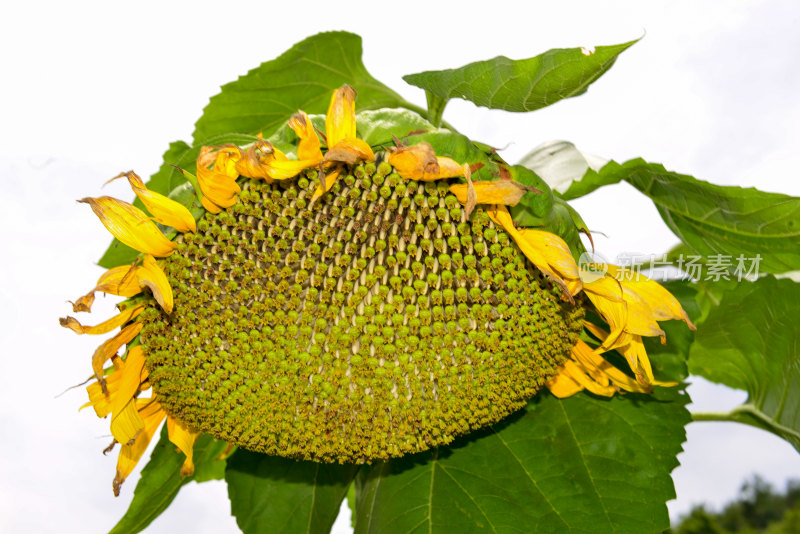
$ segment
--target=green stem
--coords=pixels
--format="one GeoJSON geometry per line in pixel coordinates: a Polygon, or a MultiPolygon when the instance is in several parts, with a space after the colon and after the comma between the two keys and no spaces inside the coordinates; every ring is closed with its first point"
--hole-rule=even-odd
{"type": "Polygon", "coordinates": [[[767,430],[784,438],[790,437],[800,441],[800,432],[792,428],[779,424],[772,418],[751,404],[744,404],[728,412],[691,412],[692,420],[696,421],[736,422],[767,430]]]}
{"type": "Polygon", "coordinates": [[[444,109],[448,101],[439,97],[431,92],[426,90],[426,96],[429,116],[428,118],[431,123],[438,128],[442,123],[442,117],[444,109]]]}

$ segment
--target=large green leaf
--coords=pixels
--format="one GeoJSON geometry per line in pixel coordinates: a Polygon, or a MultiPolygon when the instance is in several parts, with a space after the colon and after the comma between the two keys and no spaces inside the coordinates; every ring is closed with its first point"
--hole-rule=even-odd
{"type": "Polygon", "coordinates": [[[344,84],[349,84],[358,91],[357,107],[362,110],[386,107],[404,107],[417,109],[389,88],[372,77],[362,63],[362,42],[359,36],[345,32],[327,32],[312,36],[298,43],[277,58],[262,64],[237,80],[223,86],[220,94],[212,97],[195,126],[193,137],[196,143],[205,143],[212,136],[232,132],[255,134],[262,132],[267,137],[299,109],[312,113],[325,113],[329,104],[332,91],[344,84]]]}
{"type": "Polygon", "coordinates": [[[678,463],[676,457],[685,438],[684,426],[689,420],[686,395],[677,389],[659,390],[652,396],[631,395],[603,400],[584,393],[561,401],[547,394],[538,396],[523,410],[502,423],[457,441],[453,446],[374,465],[370,471],[363,470],[357,477],[356,533],[461,533],[485,532],[590,533],[628,533],[643,534],[659,532],[670,526],[665,501],[675,497],[670,472],[678,463]]]}
{"type": "Polygon", "coordinates": [[[200,482],[223,478],[226,461],[217,459],[228,444],[218,441],[204,434],[199,437],[194,446],[195,475],[188,477],[181,477],[180,472],[181,466],[185,458],[168,439],[166,425],[164,425],[159,442],[155,446],[149,461],[143,469],[135,490],[133,499],[126,513],[109,534],[134,534],[143,530],[168,507],[182,486],[192,481],[200,482]]]}
{"type": "Polygon", "coordinates": [[[329,464],[299,461],[256,453],[240,449],[229,459],[225,477],[231,502],[231,510],[241,530],[245,533],[327,534],[336,518],[358,467],[354,465],[329,464]]]}
{"type": "Polygon", "coordinates": [[[800,451],[800,322],[800,283],[767,277],[752,283],[742,283],[724,294],[719,305],[711,310],[698,330],[690,355],[690,372],[731,387],[747,391],[749,395],[746,403],[732,411],[728,419],[750,424],[778,434],[800,451]]]}
{"type": "Polygon", "coordinates": [[[751,188],[714,185],[688,176],[665,170],[663,166],[637,159],[627,162],[612,171],[617,176],[625,180],[653,200],[666,223],[683,242],[700,254],[707,257],[722,255],[735,269],[739,255],[746,259],[745,268],[751,267],[751,258],[761,257],[759,267],[761,271],[777,273],[800,269],[800,199],[781,194],[764,192],[751,188]]]}
{"type": "Polygon", "coordinates": [[[434,114],[440,114],[444,104],[451,98],[461,98],[471,101],[479,106],[516,112],[532,111],[552,104],[560,100],[585,93],[589,86],[612,66],[618,55],[637,41],[632,41],[618,45],[598,46],[593,51],[583,48],[553,49],[535,57],[515,61],[501,55],[489,60],[472,63],[459,68],[436,71],[429,71],[403,76],[405,81],[423,89],[428,93],[429,106],[434,114]]]}

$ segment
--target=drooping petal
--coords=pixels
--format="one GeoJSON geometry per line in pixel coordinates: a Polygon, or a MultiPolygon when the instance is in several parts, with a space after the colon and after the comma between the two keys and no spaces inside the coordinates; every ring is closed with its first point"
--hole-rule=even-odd
{"type": "Polygon", "coordinates": [[[616,387],[630,392],[651,393],[653,388],[648,384],[641,384],[631,377],[618,369],[606,360],[596,351],[582,341],[579,341],[572,350],[571,357],[582,368],[587,371],[594,370],[600,372],[616,387]]]}
{"type": "Polygon", "coordinates": [[[355,139],[357,135],[356,129],[355,102],[357,95],[356,91],[350,86],[345,84],[334,92],[331,99],[326,117],[326,134],[328,147],[333,147],[345,139],[355,139]]]}
{"type": "Polygon", "coordinates": [[[115,496],[119,495],[120,487],[127,477],[133,470],[146,449],[156,431],[166,415],[157,400],[151,399],[136,399],[136,406],[145,427],[137,435],[133,444],[123,444],[119,454],[116,473],[113,483],[113,489],[115,496]]]}
{"type": "Polygon", "coordinates": [[[144,423],[136,407],[136,399],[129,399],[122,409],[116,413],[112,412],[112,419],[110,425],[110,430],[115,440],[123,445],[132,444],[137,436],[144,428],[144,423]]]}
{"type": "Polygon", "coordinates": [[[110,269],[99,278],[94,291],[100,291],[109,294],[126,297],[131,297],[136,295],[141,292],[141,287],[138,282],[137,271],[139,266],[133,265],[124,265],[110,269]]]}
{"type": "Polygon", "coordinates": [[[209,210],[216,213],[235,204],[241,189],[236,182],[238,175],[236,164],[242,157],[240,149],[232,145],[225,145],[221,147],[203,146],[197,159],[197,178],[203,197],[201,201],[204,207],[214,206],[217,211],[209,210]]]}
{"type": "MultiPolygon", "coordinates": [[[[652,370],[652,367],[644,345],[641,336],[624,333],[618,341],[616,350],[622,354],[626,359],[630,368],[634,373],[638,382],[645,387],[656,385],[667,387],[677,385],[677,382],[667,382],[655,380],[652,370]]],[[[586,321],[585,326],[589,332],[603,342],[607,339],[608,335],[603,329],[592,323],[586,321]]]]}
{"type": "Polygon", "coordinates": [[[514,225],[510,214],[506,208],[501,205],[496,205],[494,209],[489,209],[488,213],[490,217],[494,222],[502,227],[514,240],[519,248],[532,263],[553,282],[561,288],[565,295],[572,299],[572,294],[570,288],[557,272],[551,268],[550,264],[543,251],[538,248],[535,244],[524,237],[514,225]]]}
{"type": "Polygon", "coordinates": [[[605,276],[594,281],[583,284],[584,292],[608,325],[611,332],[602,345],[603,350],[610,350],[618,346],[618,342],[628,322],[628,309],[620,283],[611,277],[605,276]]]}
{"type": "Polygon", "coordinates": [[[521,236],[536,248],[541,251],[548,264],[565,282],[571,295],[576,295],[583,287],[578,266],[567,243],[560,236],[545,231],[529,229],[519,229],[521,236]]]}
{"type": "Polygon", "coordinates": [[[605,360],[580,339],[573,348],[570,355],[570,359],[566,361],[557,375],[548,382],[547,386],[555,396],[562,398],[572,395],[583,389],[587,389],[595,394],[609,397],[619,390],[646,393],[653,390],[650,386],[640,384],[635,380],[618,369],[605,360]]]}
{"type": "Polygon", "coordinates": [[[182,466],[181,471],[181,476],[190,476],[194,473],[193,454],[193,446],[199,434],[191,431],[181,423],[169,415],[167,418],[167,424],[169,440],[174,444],[185,454],[186,458],[182,466]]]}
{"type": "Polygon", "coordinates": [[[123,177],[127,179],[133,191],[144,204],[155,220],[164,225],[172,227],[183,233],[196,231],[196,223],[194,218],[185,206],[163,195],[148,189],[141,178],[132,170],[117,176],[111,180],[123,177]]]}
{"type": "Polygon", "coordinates": [[[310,119],[304,111],[299,111],[291,117],[288,123],[289,127],[297,134],[300,139],[298,146],[297,154],[298,160],[312,160],[318,163],[324,158],[320,148],[319,138],[310,119]]]}
{"type": "Polygon", "coordinates": [[[72,317],[60,318],[59,321],[62,327],[68,328],[79,334],[86,334],[95,335],[104,334],[126,323],[139,314],[144,308],[144,306],[136,306],[125,310],[110,319],[95,326],[84,326],[76,319],[72,317]]]}
{"type": "Polygon", "coordinates": [[[170,256],[178,245],[166,238],[152,221],[141,210],[130,204],[107,196],[94,198],[88,197],[77,201],[89,205],[107,229],[121,242],[140,252],[160,257],[170,256]]]}
{"type": "Polygon", "coordinates": [[[143,324],[139,322],[134,322],[121,330],[118,334],[102,343],[95,351],[92,358],[92,368],[99,383],[105,392],[105,379],[103,375],[103,367],[110,358],[115,355],[121,346],[130,342],[141,331],[143,324]]]}
{"type": "Polygon", "coordinates": [[[411,146],[399,146],[391,149],[387,160],[401,177],[419,181],[429,181],[464,176],[464,167],[448,157],[437,157],[431,145],[425,141],[411,146]]]}
{"type": "MultiPolygon", "coordinates": [[[[531,188],[513,180],[495,180],[493,181],[474,181],[473,186],[475,190],[477,204],[500,204],[509,206],[513,206],[519,203],[525,193],[531,190],[531,188]]],[[[467,200],[468,184],[454,184],[450,186],[450,191],[454,194],[461,204],[466,204],[467,200]]]]}
{"type": "Polygon", "coordinates": [[[142,264],[137,271],[138,282],[142,287],[146,286],[151,289],[154,297],[158,303],[167,314],[171,314],[173,307],[173,293],[167,277],[156,261],[152,256],[148,255],[144,257],[142,264]]]}
{"type": "Polygon", "coordinates": [[[660,284],[635,271],[612,265],[607,265],[608,273],[621,283],[624,289],[634,292],[647,304],[655,320],[659,321],[675,319],[684,321],[690,329],[696,330],[696,328],[676,298],[660,284]]]}
{"type": "Polygon", "coordinates": [[[259,139],[246,150],[241,160],[237,161],[237,170],[242,176],[263,179],[269,182],[291,178],[296,176],[305,169],[317,165],[319,160],[310,159],[304,160],[290,160],[279,150],[266,140],[259,139]]]}
{"type": "Polygon", "coordinates": [[[118,357],[114,358],[115,366],[113,371],[105,377],[105,392],[99,382],[95,382],[86,387],[89,398],[88,405],[92,405],[97,415],[102,418],[111,413],[116,414],[120,413],[125,406],[141,389],[141,384],[146,381],[147,371],[144,367],[145,356],[140,345],[129,349],[125,361],[118,357]]]}
{"type": "Polygon", "coordinates": [[[354,137],[345,139],[330,147],[326,153],[324,159],[325,162],[334,163],[343,163],[352,165],[362,161],[373,161],[375,157],[371,147],[363,140],[354,137]]]}

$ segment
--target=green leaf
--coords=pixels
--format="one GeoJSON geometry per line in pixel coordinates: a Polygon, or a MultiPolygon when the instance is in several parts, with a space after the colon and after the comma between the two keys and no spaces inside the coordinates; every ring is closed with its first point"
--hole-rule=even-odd
{"type": "MultiPolygon", "coordinates": [[[[734,269],[740,255],[746,259],[745,270],[751,266],[751,259],[761,255],[759,268],[761,272],[778,273],[800,269],[800,199],[781,194],[764,192],[751,188],[714,185],[688,176],[665,170],[663,166],[636,159],[608,171],[625,180],[653,200],[666,223],[679,238],[699,254],[708,257],[723,255],[734,269]]],[[[599,174],[607,173],[605,166],[599,174]]]]}
{"type": "Polygon", "coordinates": [[[182,486],[192,481],[200,482],[222,478],[226,461],[216,460],[228,444],[216,440],[205,434],[198,437],[194,447],[195,474],[190,477],[181,477],[180,470],[185,457],[169,440],[166,425],[164,425],[159,441],[156,445],[147,464],[143,469],[135,490],[133,499],[126,513],[109,534],[134,534],[142,531],[168,507],[182,486]]]}
{"type": "Polygon", "coordinates": [[[294,534],[299,533],[313,534],[329,532],[339,512],[341,503],[345,496],[358,468],[354,465],[328,464],[294,460],[261,454],[240,449],[229,459],[225,477],[227,481],[232,513],[235,517],[238,525],[245,534],[266,532],[294,534]]]}
{"type": "Polygon", "coordinates": [[[685,407],[689,397],[677,389],[658,389],[653,396],[630,395],[603,400],[584,393],[561,401],[548,394],[538,395],[525,409],[499,424],[456,441],[453,446],[374,465],[370,470],[362,470],[356,478],[357,504],[356,533],[400,532],[413,533],[533,532],[542,533],[659,533],[670,525],[665,502],[675,496],[669,472],[678,464],[676,457],[685,438],[684,426],[690,419],[685,407]]]}
{"type": "Polygon", "coordinates": [[[471,63],[460,68],[418,73],[404,76],[405,81],[429,92],[428,103],[435,96],[437,105],[443,107],[445,102],[452,98],[464,98],[479,106],[516,112],[531,111],[545,107],[565,98],[573,97],[585,93],[589,86],[612,66],[618,55],[636,42],[635,41],[609,46],[599,46],[592,52],[582,48],[553,49],[532,58],[521,60],[514,60],[501,56],[488,60],[471,63]]]}
{"type": "Polygon", "coordinates": [[[413,111],[401,109],[380,109],[358,112],[357,117],[358,131],[361,138],[371,146],[388,145],[394,146],[394,137],[402,140],[413,134],[439,132],[449,132],[435,127],[423,117],[413,111]]]}
{"type": "Polygon", "coordinates": [[[207,138],[230,132],[256,134],[262,131],[266,138],[300,109],[310,114],[326,112],[333,91],[344,84],[349,84],[358,91],[357,108],[361,110],[385,107],[402,107],[418,109],[369,74],[362,62],[362,42],[359,36],[345,32],[327,32],[312,36],[298,43],[276,59],[263,63],[235,81],[224,85],[220,93],[212,98],[195,126],[193,137],[196,144],[206,143],[207,138]]]}
{"type": "Polygon", "coordinates": [[[711,310],[696,334],[689,361],[690,372],[737,389],[745,390],[749,394],[747,402],[732,411],[727,419],[749,424],[772,432],[785,439],[800,451],[800,323],[800,283],[767,277],[752,283],[740,283],[732,290],[725,293],[719,305],[711,310]]]}

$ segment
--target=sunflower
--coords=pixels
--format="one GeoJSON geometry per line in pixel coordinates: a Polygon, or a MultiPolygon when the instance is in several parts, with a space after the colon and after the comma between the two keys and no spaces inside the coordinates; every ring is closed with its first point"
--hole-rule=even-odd
{"type": "Polygon", "coordinates": [[[554,233],[516,227],[508,210],[533,189],[510,179],[472,181],[472,167],[435,153],[427,143],[374,149],[356,135],[355,91],[346,85],[333,93],[325,122],[325,152],[310,118],[300,110],[287,124],[297,137],[295,154],[288,155],[260,136],[251,146],[204,146],[198,156],[196,177],[187,173],[206,212],[197,221],[185,206],[148,189],[135,172],[121,174],[150,213],[111,197],[83,198],[115,238],[142,253],[133,264],[107,270],[92,290],[72,303],[74,312],[89,312],[97,292],[125,297],[116,316],[96,326],[85,326],[72,316],[60,321],[78,334],[105,334],[120,329],[94,351],[88,403],[99,417],[109,417],[113,443],[121,446],[113,487],[116,495],[165,418],[170,439],[186,456],[181,473],[192,474],[192,447],[200,432],[253,451],[324,462],[367,462],[425,450],[508,416],[544,387],[560,398],[585,389],[597,395],[652,391],[653,385],[670,385],[655,380],[641,336],[664,336],[657,322],[676,318],[693,327],[677,300],[656,282],[611,265],[590,273],[579,268],[568,245],[554,233]],[[602,355],[614,349],[626,358],[630,371],[615,368],[602,355]],[[166,238],[155,222],[179,232],[174,240],[166,238]]]}

